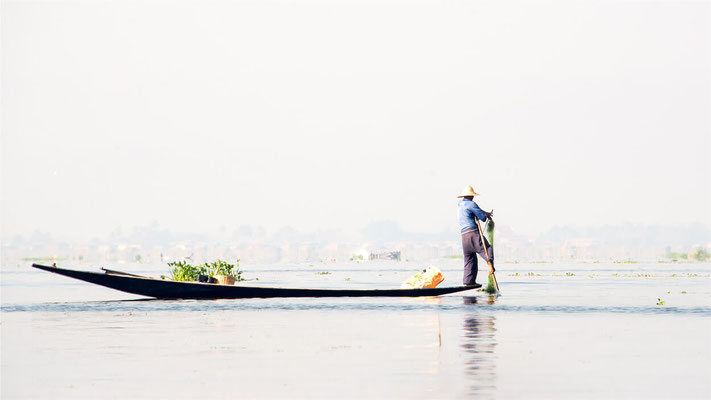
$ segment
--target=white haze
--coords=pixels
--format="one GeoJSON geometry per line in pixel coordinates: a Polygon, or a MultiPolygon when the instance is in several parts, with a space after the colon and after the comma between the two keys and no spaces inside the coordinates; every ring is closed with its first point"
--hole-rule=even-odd
{"type": "Polygon", "coordinates": [[[409,232],[456,231],[456,195],[466,183],[474,186],[485,209],[495,208],[498,223],[525,234],[536,234],[557,225],[711,223],[711,8],[708,2],[551,1],[543,2],[449,1],[236,0],[232,1],[2,1],[2,44],[1,231],[3,240],[40,230],[79,241],[117,228],[154,223],[181,232],[201,232],[258,224],[273,231],[288,225],[300,230],[339,229],[356,232],[373,221],[392,220],[409,232]]]}

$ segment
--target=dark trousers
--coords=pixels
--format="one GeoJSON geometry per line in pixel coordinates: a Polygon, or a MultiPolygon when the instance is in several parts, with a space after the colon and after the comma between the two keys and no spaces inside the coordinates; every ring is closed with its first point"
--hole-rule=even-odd
{"type": "MultiPolygon", "coordinates": [[[[476,283],[476,279],[478,271],[477,253],[484,259],[487,259],[478,229],[473,229],[462,232],[462,244],[465,266],[464,264],[463,283],[465,285],[470,285],[476,283]]],[[[486,239],[483,239],[488,253],[488,259],[493,265],[494,257],[493,249],[486,239]]]]}

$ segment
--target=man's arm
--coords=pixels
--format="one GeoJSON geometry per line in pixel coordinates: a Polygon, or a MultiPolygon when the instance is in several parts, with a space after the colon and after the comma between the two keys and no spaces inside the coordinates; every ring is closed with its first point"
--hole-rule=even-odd
{"type": "Polygon", "coordinates": [[[482,210],[476,203],[472,202],[472,211],[477,218],[482,221],[486,221],[488,217],[489,217],[493,214],[492,213],[488,213],[482,210]]]}

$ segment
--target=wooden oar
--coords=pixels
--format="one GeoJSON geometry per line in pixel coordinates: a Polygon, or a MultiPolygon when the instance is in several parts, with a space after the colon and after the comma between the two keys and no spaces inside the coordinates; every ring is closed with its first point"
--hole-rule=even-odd
{"type": "MultiPolygon", "coordinates": [[[[477,225],[481,241],[485,252],[487,264],[491,261],[488,260],[489,257],[488,252],[479,221],[477,217],[474,217],[475,221],[477,225]]],[[[496,290],[497,296],[501,295],[497,281],[494,273],[492,272],[491,274],[494,284],[496,290]]]]}

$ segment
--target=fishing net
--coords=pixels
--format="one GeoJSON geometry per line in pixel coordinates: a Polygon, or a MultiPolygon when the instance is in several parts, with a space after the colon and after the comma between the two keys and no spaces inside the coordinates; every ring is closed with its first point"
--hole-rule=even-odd
{"type": "Polygon", "coordinates": [[[494,241],[494,230],[495,226],[494,222],[492,218],[487,218],[487,220],[484,229],[484,235],[488,241],[491,246],[493,247],[494,241]]]}

